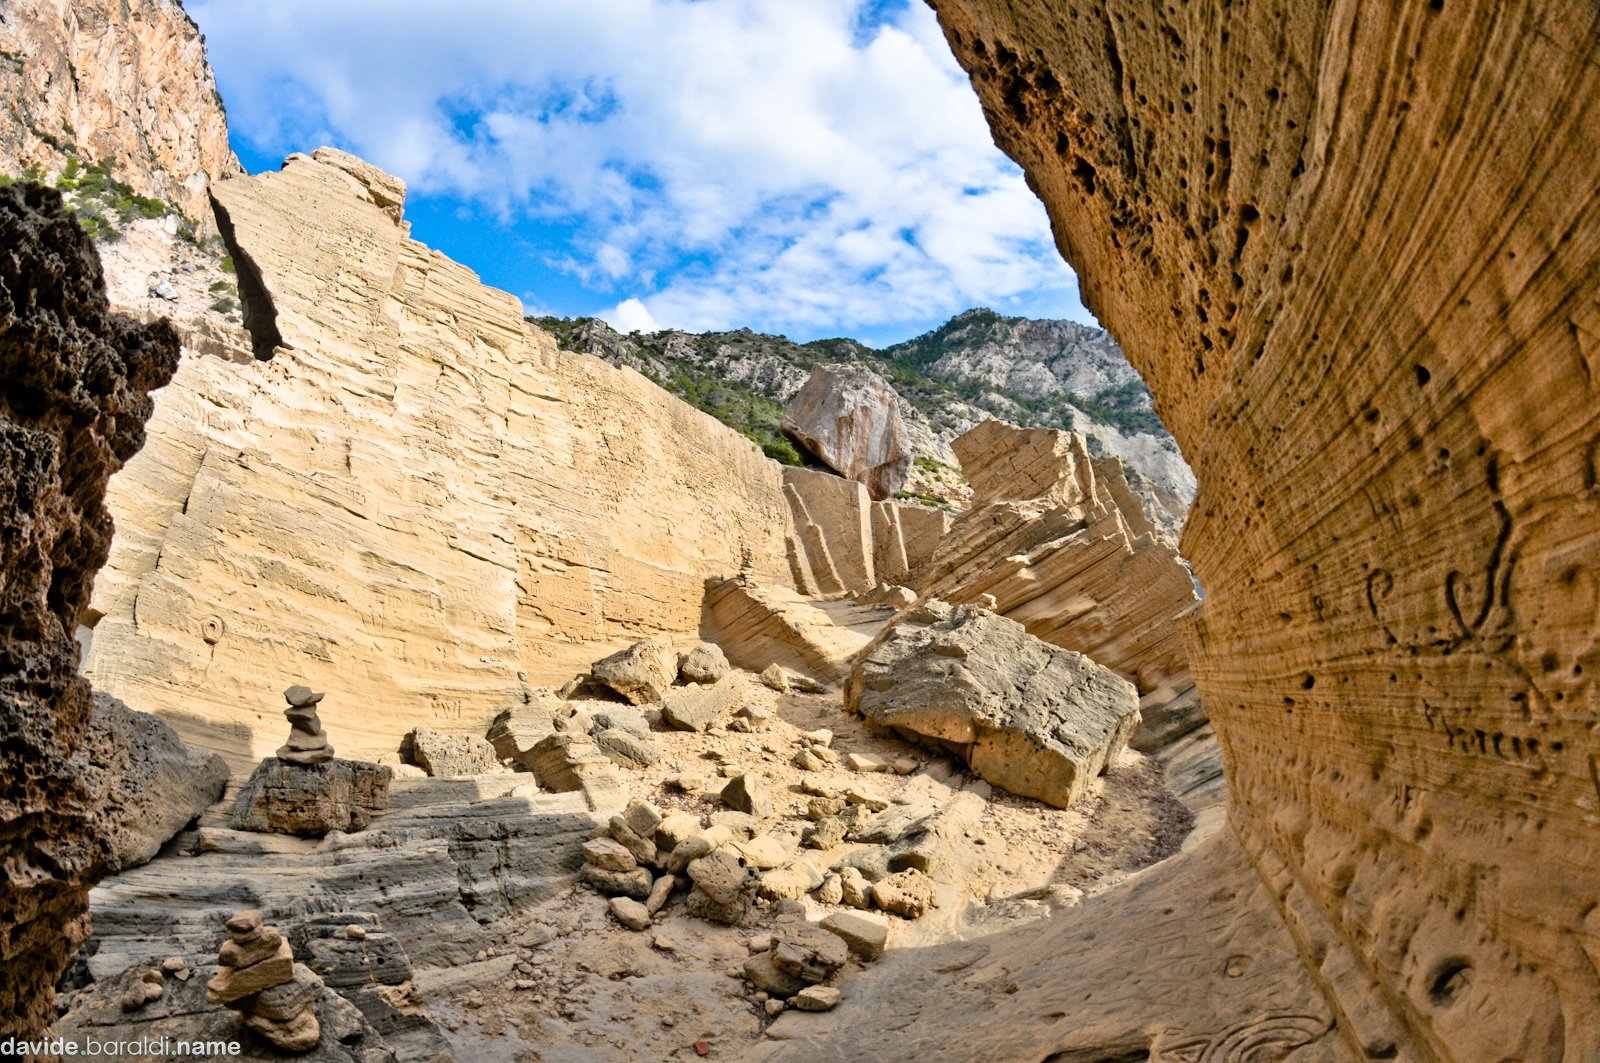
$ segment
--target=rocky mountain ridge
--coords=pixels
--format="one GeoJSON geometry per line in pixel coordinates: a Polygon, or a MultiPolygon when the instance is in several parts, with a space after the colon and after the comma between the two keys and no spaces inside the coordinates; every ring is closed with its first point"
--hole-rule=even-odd
{"type": "Polygon", "coordinates": [[[797,465],[801,457],[780,429],[782,410],[818,363],[861,364],[888,379],[904,401],[902,412],[917,462],[906,495],[964,506],[967,498],[949,442],[990,416],[1026,427],[1056,427],[1083,433],[1098,454],[1121,457],[1153,523],[1175,535],[1193,496],[1195,479],[1153,409],[1149,393],[1108,332],[1072,322],[1006,317],[984,307],[965,311],[933,331],[880,351],[845,337],[800,343],[746,329],[698,334],[674,330],[623,335],[598,318],[535,318],[565,348],[631,368],[756,441],[771,458],[797,465]]]}
{"type": "MultiPolygon", "coordinates": [[[[244,172],[229,144],[225,111],[205,54],[203,37],[178,0],[11,0],[0,7],[0,93],[9,105],[0,111],[0,174],[87,183],[97,215],[112,231],[135,218],[174,214],[200,237],[215,232],[206,193],[209,183],[244,172]]],[[[105,235],[86,223],[93,236],[105,235]]]]}

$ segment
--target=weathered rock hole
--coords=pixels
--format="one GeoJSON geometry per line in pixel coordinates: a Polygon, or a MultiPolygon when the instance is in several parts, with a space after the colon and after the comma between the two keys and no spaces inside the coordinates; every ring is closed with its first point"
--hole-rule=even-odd
{"type": "Polygon", "coordinates": [[[1466,959],[1454,958],[1444,962],[1431,981],[1429,992],[1430,1001],[1436,1008],[1445,1009],[1452,1007],[1462,999],[1470,988],[1472,979],[1472,966],[1466,959]]]}

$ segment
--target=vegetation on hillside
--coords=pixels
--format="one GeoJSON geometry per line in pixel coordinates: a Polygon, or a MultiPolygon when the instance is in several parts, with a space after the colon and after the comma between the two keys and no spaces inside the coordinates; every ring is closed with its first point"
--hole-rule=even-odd
{"type": "Polygon", "coordinates": [[[593,354],[615,364],[631,366],[672,393],[752,439],[768,455],[786,464],[800,464],[801,456],[780,430],[783,403],[817,363],[855,362],[865,364],[889,380],[904,401],[916,409],[935,431],[951,430],[985,412],[1025,426],[1072,428],[1082,423],[1074,411],[1127,435],[1150,433],[1164,440],[1170,439],[1153,410],[1149,392],[1139,379],[1086,396],[1065,392],[1033,399],[979,379],[965,379],[940,372],[935,366],[948,354],[969,353],[1006,340],[1021,319],[1005,317],[985,308],[961,314],[926,335],[877,351],[847,337],[823,339],[802,344],[745,329],[730,332],[695,334],[672,332],[618,334],[597,318],[543,317],[531,320],[554,335],[562,348],[593,354]],[[709,368],[714,361],[726,367],[729,354],[741,362],[742,380],[709,368]]]}

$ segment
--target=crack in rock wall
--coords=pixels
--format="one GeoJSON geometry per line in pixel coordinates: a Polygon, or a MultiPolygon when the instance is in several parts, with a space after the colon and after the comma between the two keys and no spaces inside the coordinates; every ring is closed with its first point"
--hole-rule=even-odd
{"type": "Polygon", "coordinates": [[[976,86],[998,144],[1024,167],[1093,310],[1144,376],[1200,484],[1182,542],[1208,597],[1187,632],[1190,662],[1221,742],[1232,794],[1230,818],[1268,878],[1347,1034],[1368,1054],[1457,1061],[1592,1060],[1600,1046],[1600,864],[1596,864],[1600,559],[1600,381],[1600,40],[1593,5],[1455,0],[1399,5],[1267,0],[1186,3],[934,0],[948,40],[976,86]]]}
{"type": "Polygon", "coordinates": [[[246,320],[272,323],[271,349],[250,365],[188,355],[158,402],[148,445],[110,490],[119,532],[93,597],[86,671],[98,688],[169,721],[190,744],[220,753],[245,772],[282,740],[278,690],[295,681],[329,692],[322,719],[333,744],[348,757],[391,753],[416,725],[481,734],[498,711],[526,700],[526,686],[562,682],[621,644],[661,632],[694,634],[702,625],[705,578],[749,571],[765,583],[788,586],[787,523],[779,467],[731,430],[634,373],[558,350],[551,336],[523,321],[519,300],[409,237],[394,198],[404,186],[355,158],[328,151],[290,157],[282,171],[223,182],[213,190],[236,260],[253,262],[261,288],[246,320]]]}

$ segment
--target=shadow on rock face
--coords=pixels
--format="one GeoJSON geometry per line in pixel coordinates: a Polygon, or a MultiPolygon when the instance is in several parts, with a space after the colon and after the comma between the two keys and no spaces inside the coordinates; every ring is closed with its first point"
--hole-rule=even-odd
{"type": "Polygon", "coordinates": [[[107,479],[141,447],[152,404],[147,391],[165,385],[177,366],[179,343],[168,323],[139,324],[108,311],[101,268],[92,244],[53,189],[27,184],[0,188],[0,429],[0,734],[0,963],[0,1036],[37,1032],[51,1015],[53,983],[88,930],[86,892],[107,866],[112,847],[93,822],[92,796],[68,761],[85,734],[90,714],[90,684],[77,675],[78,647],[73,635],[111,540],[112,521],[103,503],[107,479]]]}

